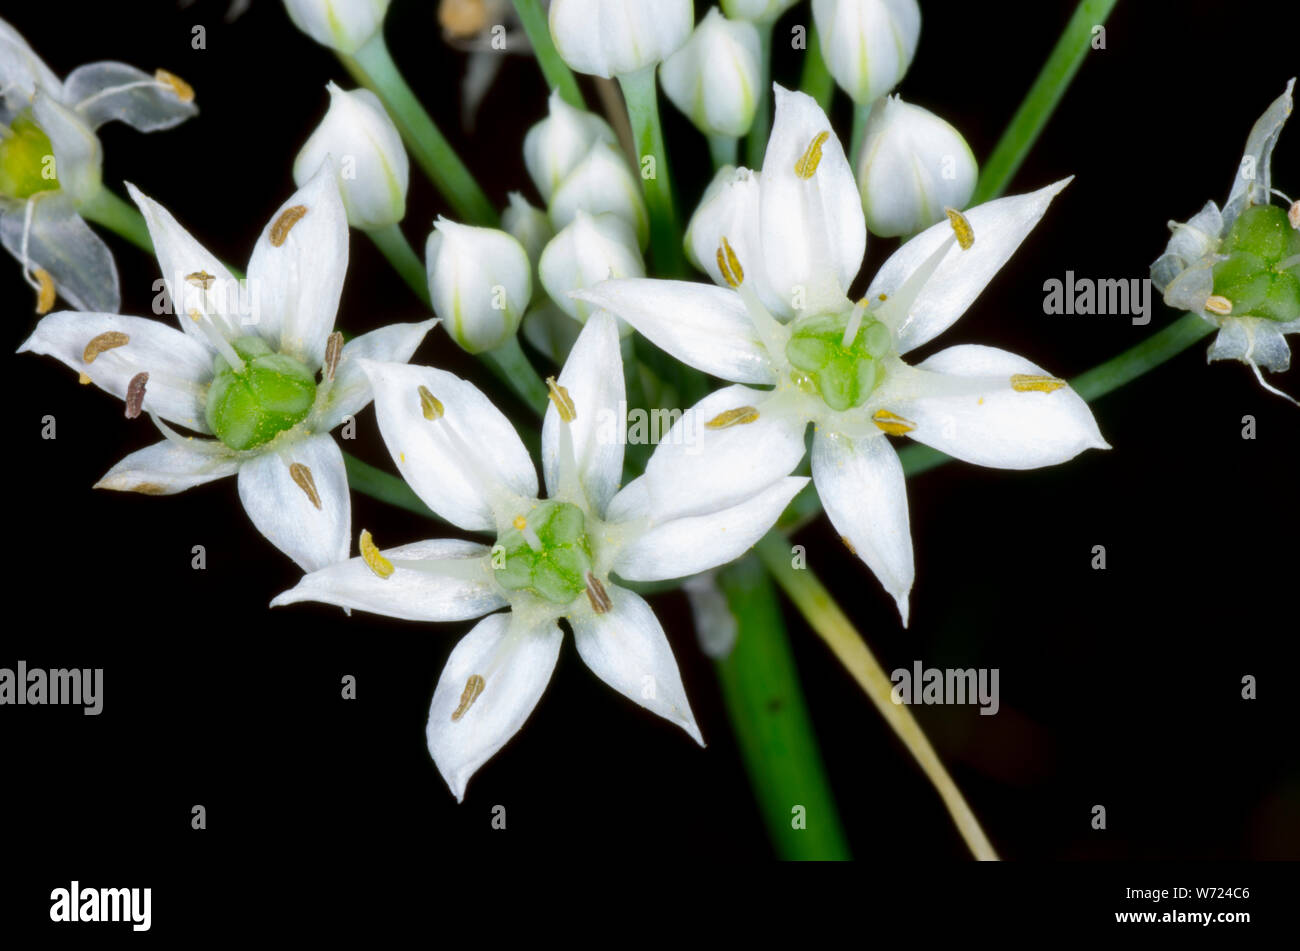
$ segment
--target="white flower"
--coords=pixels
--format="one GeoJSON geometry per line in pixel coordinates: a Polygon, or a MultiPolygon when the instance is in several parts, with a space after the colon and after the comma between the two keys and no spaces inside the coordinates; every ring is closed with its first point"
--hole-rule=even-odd
{"type": "Polygon", "coordinates": [[[550,32],[559,54],[573,70],[606,78],[635,72],[658,63],[677,50],[687,41],[694,23],[693,0],[552,0],[549,11],[550,32]]]}
{"type": "Polygon", "coordinates": [[[119,120],[144,133],[167,129],[197,114],[192,88],[163,69],[152,76],[126,64],[108,61],[81,65],[61,81],[9,24],[0,19],[0,241],[22,265],[24,277],[39,293],[38,312],[45,313],[53,305],[55,292],[78,310],[115,311],[120,307],[118,277],[110,251],[78,214],[78,206],[94,199],[101,190],[102,147],[95,131],[106,122],[119,120]]]}
{"type": "Polygon", "coordinates": [[[721,0],[722,8],[727,17],[733,19],[742,19],[757,23],[772,23],[796,2],[796,0],[721,0]]]}
{"type": "Polygon", "coordinates": [[[350,55],[356,52],[381,30],[390,0],[284,0],[288,15],[297,28],[317,42],[345,55],[350,55]]]}
{"type": "Polygon", "coordinates": [[[450,335],[466,351],[475,354],[494,349],[515,336],[532,294],[531,264],[524,248],[516,238],[503,231],[459,224],[440,217],[427,241],[426,258],[429,286],[435,314],[443,319],[450,335]]]}
{"type": "Polygon", "coordinates": [[[332,170],[325,166],[284,204],[261,234],[249,263],[247,285],[241,284],[160,205],[128,185],[148,224],[169,298],[182,330],[151,319],[105,313],[58,312],[42,319],[20,350],[53,356],[102,389],[126,401],[128,418],[147,412],[166,438],[119,461],[95,487],[157,495],[172,494],[237,472],[240,500],[258,530],[308,572],[348,557],[350,533],[350,507],[342,453],[328,432],[371,402],[371,389],[359,366],[362,358],[407,360],[436,321],[387,326],[344,343],[333,327],[347,265],[348,230],[332,170]],[[219,438],[205,439],[176,432],[171,425],[219,438]]]}
{"type": "Polygon", "coordinates": [[[594,215],[607,213],[618,216],[634,229],[639,247],[644,249],[649,241],[649,216],[642,190],[619,147],[603,142],[597,142],[565,178],[549,200],[548,212],[554,226],[559,230],[572,222],[579,211],[594,215]]]}
{"type": "Polygon", "coordinates": [[[961,134],[947,122],[923,108],[906,103],[893,95],[876,104],[867,122],[857,172],[868,231],[884,237],[909,236],[945,219],[945,208],[964,209],[973,195],[978,175],[976,159],[961,134]]]}
{"type": "Polygon", "coordinates": [[[857,305],[845,297],[865,244],[865,227],[848,165],[826,117],[811,97],[777,88],[775,121],[758,190],[760,228],[744,252],[724,234],[715,253],[728,288],[657,280],[610,281],[576,296],[622,317],[659,347],[692,366],[737,384],[715,392],[688,411],[677,425],[703,436],[690,454],[678,450],[672,432],[648,465],[645,477],[652,503],[685,497],[702,507],[726,506],[750,497],[794,469],[804,456],[806,425],[814,423],[812,474],[824,507],[836,528],[895,598],[905,624],[914,570],[902,467],[886,436],[904,434],[963,460],[984,466],[1024,469],[1064,462],[1088,447],[1106,447],[1086,404],[1063,382],[1022,357],[989,347],[956,345],[910,367],[901,357],[939,335],[963,313],[1035,225],[1065,181],[1033,193],[989,202],[923,232],[888,258],[857,305]],[[777,265],[782,275],[767,286],[806,288],[799,318],[786,325],[767,311],[754,285],[777,265]],[[850,263],[842,254],[847,247],[859,255],[850,263]]]}
{"type": "Polygon", "coordinates": [[[580,657],[598,677],[635,702],[677,725],[702,744],[667,637],[647,602],[611,579],[613,573],[628,581],[665,580],[704,571],[738,557],[764,533],[807,479],[779,480],[737,506],[681,516],[685,498],[667,504],[651,502],[645,479],[636,479],[619,492],[624,447],[619,425],[626,395],[615,321],[608,314],[596,314],[585,325],[553,389],[542,431],[542,466],[548,498],[541,501],[535,467],[512,425],[477,388],[449,373],[431,368],[366,361],[381,432],[400,473],[437,515],[463,530],[495,535],[493,547],[457,540],[426,541],[382,551],[363,532],[360,557],[310,574],[272,604],[318,601],[405,619],[439,622],[466,620],[509,606],[478,623],[453,649],[434,692],[427,729],[428,747],[442,775],[459,801],[473,773],[519,730],[540,698],[555,666],[563,636],[556,621],[567,618],[580,657]]]}
{"type": "Polygon", "coordinates": [[[813,0],[813,13],[827,67],[838,84],[859,105],[866,105],[891,91],[907,71],[915,53],[920,33],[921,18],[917,0],[813,0]]]}
{"type": "Polygon", "coordinates": [[[644,265],[633,234],[624,221],[613,215],[591,216],[579,210],[573,222],[562,229],[543,251],[539,263],[540,280],[548,295],[569,316],[584,322],[593,309],[584,302],[571,296],[572,292],[585,289],[611,278],[640,278],[645,276],[644,265]]]}
{"type": "Polygon", "coordinates": [[[760,74],[761,51],[758,30],[746,20],[727,20],[713,7],[684,46],[665,60],[660,69],[660,81],[666,96],[706,135],[740,137],[748,132],[754,118],[761,79],[760,74]]]}
{"type": "Polygon", "coordinates": [[[1169,222],[1173,234],[1163,255],[1151,266],[1152,278],[1169,306],[1194,312],[1220,329],[1207,355],[1210,361],[1230,359],[1247,363],[1264,389],[1297,402],[1263,380],[1260,367],[1281,373],[1290,367],[1290,349],[1284,335],[1300,331],[1300,236],[1291,199],[1272,187],[1271,155],[1292,108],[1293,78],[1282,95],[1273,102],[1253,126],[1227,202],[1222,210],[1212,201],[1186,223],[1169,222]],[[1271,203],[1275,195],[1291,206],[1290,211],[1271,203]]]}
{"type": "Polygon", "coordinates": [[[409,161],[398,131],[377,97],[367,89],[344,91],[332,82],[327,85],[331,104],[325,117],[298,153],[293,168],[294,181],[299,187],[313,176],[330,155],[337,165],[337,179],[350,226],[364,230],[376,229],[397,223],[404,217],[409,179],[409,161]]]}
{"type": "Polygon", "coordinates": [[[550,96],[548,117],[532,126],[524,137],[524,161],[529,174],[542,197],[548,204],[555,191],[598,142],[617,145],[617,138],[613,130],[605,120],[596,114],[568,105],[557,91],[550,96]]]}

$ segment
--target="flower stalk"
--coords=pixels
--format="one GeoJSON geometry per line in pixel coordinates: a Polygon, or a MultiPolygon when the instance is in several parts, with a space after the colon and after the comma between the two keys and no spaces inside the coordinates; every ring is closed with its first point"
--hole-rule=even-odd
{"type": "Polygon", "coordinates": [[[810,25],[808,29],[807,49],[804,53],[804,60],[799,89],[812,97],[825,112],[829,110],[834,91],[834,80],[827,67],[822,53],[819,33],[814,25],[810,25]]]}
{"type": "Polygon", "coordinates": [[[656,66],[652,65],[618,77],[624,94],[637,152],[637,161],[651,222],[651,247],[657,271],[666,276],[677,276],[687,272],[680,242],[680,231],[673,193],[671,174],[659,117],[656,66]],[[654,160],[651,168],[646,165],[646,158],[654,160]]]}
{"type": "Polygon", "coordinates": [[[564,100],[576,108],[585,109],[585,103],[575,76],[560,56],[551,37],[545,14],[537,0],[513,0],[515,11],[531,44],[539,66],[550,88],[558,91],[564,100]]]}
{"type": "MultiPolygon", "coordinates": [[[[759,81],[757,89],[757,103],[753,122],[746,141],[747,166],[754,169],[761,169],[770,132],[772,100],[771,85],[771,71],[772,45],[774,22],[755,23],[758,32],[760,44],[759,81]]],[[[715,160],[715,168],[720,167],[715,160]]]]}
{"type": "Polygon", "coordinates": [[[154,250],[145,221],[139,211],[106,187],[102,187],[93,198],[80,205],[79,211],[83,217],[113,232],[151,255],[154,250]]]}

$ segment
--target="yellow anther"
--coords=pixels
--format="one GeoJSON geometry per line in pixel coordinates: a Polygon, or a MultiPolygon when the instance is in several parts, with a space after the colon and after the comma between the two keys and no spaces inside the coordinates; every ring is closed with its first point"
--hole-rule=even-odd
{"type": "Polygon", "coordinates": [[[174,74],[164,69],[156,69],[154,76],[155,80],[168,86],[181,102],[191,102],[195,97],[195,92],[192,86],[174,74]]]}
{"type": "Polygon", "coordinates": [[[451,715],[452,722],[459,721],[482,693],[485,688],[485,679],[480,675],[475,674],[470,676],[462,693],[458,707],[451,715]]]}
{"type": "Polygon", "coordinates": [[[1217,315],[1224,316],[1231,314],[1233,309],[1232,302],[1227,298],[1221,295],[1212,295],[1206,300],[1205,307],[1206,310],[1217,315]]]}
{"type": "Polygon", "coordinates": [[[307,496],[309,500],[317,510],[321,510],[322,506],[310,468],[303,464],[295,462],[289,466],[291,478],[307,496]]]}
{"type": "Polygon", "coordinates": [[[185,280],[189,283],[200,287],[205,290],[210,289],[215,279],[214,275],[202,270],[186,275],[185,280]]]}
{"type": "Polygon", "coordinates": [[[975,240],[973,229],[968,220],[959,210],[946,206],[945,211],[962,250],[967,250],[971,248],[975,240]]]}
{"type": "Polygon", "coordinates": [[[78,379],[79,384],[86,385],[90,384],[92,382],[92,378],[84,372],[80,372],[78,379]]]}
{"type": "Polygon", "coordinates": [[[308,211],[307,207],[303,205],[296,205],[288,208],[278,217],[272,225],[269,232],[269,239],[272,246],[279,247],[283,245],[290,231],[302,217],[306,215],[308,211]]]}
{"type": "Polygon", "coordinates": [[[815,173],[822,159],[822,147],[830,135],[829,131],[823,131],[814,138],[803,154],[796,162],[794,168],[796,175],[803,179],[810,179],[815,173]]]}
{"type": "Polygon", "coordinates": [[[898,436],[914,431],[917,427],[915,423],[890,411],[882,409],[873,414],[873,421],[877,427],[887,434],[898,436]]]}
{"type": "Polygon", "coordinates": [[[1066,381],[1049,376],[1041,375],[1013,374],[1010,379],[1012,389],[1017,392],[1052,392],[1067,386],[1066,381]]]}
{"type": "Polygon", "coordinates": [[[594,613],[599,615],[608,613],[613,606],[608,594],[601,581],[589,572],[586,577],[586,591],[594,613]]]}
{"type": "Polygon", "coordinates": [[[520,514],[513,519],[512,523],[515,529],[522,532],[527,528],[527,521],[525,517],[520,514]]]}
{"type": "Polygon", "coordinates": [[[742,265],[725,235],[716,253],[718,267],[724,279],[732,288],[737,288],[744,282],[744,271],[742,265]]]}
{"type": "Polygon", "coordinates": [[[419,385],[418,390],[422,414],[427,420],[435,421],[443,417],[445,413],[444,406],[424,385],[419,385]]]}
{"type": "Polygon", "coordinates": [[[203,316],[201,312],[197,309],[192,308],[189,312],[189,316],[191,320],[197,323],[201,321],[203,316]]]}
{"type": "Polygon", "coordinates": [[[114,331],[109,331],[96,336],[89,341],[83,351],[83,362],[88,364],[93,362],[100,353],[126,345],[129,341],[129,336],[125,333],[114,331]]]}
{"type": "Polygon", "coordinates": [[[720,429],[752,423],[759,419],[759,412],[754,406],[741,406],[719,414],[705,424],[708,429],[720,429]]]}
{"type": "Polygon", "coordinates": [[[56,299],[56,286],[50,274],[42,268],[35,268],[33,273],[39,285],[37,294],[36,313],[41,316],[47,313],[52,309],[56,299]]]}
{"type": "Polygon", "coordinates": [[[395,569],[393,565],[381,552],[375,544],[369,531],[362,529],[359,540],[359,547],[363,561],[372,572],[382,579],[387,579],[393,574],[395,569]]]}
{"type": "Polygon", "coordinates": [[[555,377],[548,377],[546,381],[549,398],[556,408],[561,420],[566,423],[572,423],[576,418],[576,408],[566,388],[558,384],[555,377]]]}

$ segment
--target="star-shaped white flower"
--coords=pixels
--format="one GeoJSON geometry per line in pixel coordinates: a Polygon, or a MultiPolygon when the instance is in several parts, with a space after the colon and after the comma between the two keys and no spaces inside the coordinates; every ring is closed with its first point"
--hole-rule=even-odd
{"type": "Polygon", "coordinates": [[[240,499],[257,529],[308,572],[348,557],[351,533],[348,488],[342,453],[329,432],[371,402],[371,388],[359,365],[364,358],[407,360],[436,321],[391,325],[342,343],[342,334],[332,333],[347,266],[349,226],[329,162],[279,209],[257,241],[244,284],[193,238],[163,207],[129,186],[149,226],[168,294],[183,331],[151,319],[107,313],[57,312],[42,319],[20,350],[53,356],[81,374],[81,378],[125,400],[129,418],[146,411],[166,438],[119,461],[95,487],[165,495],[237,473],[240,499]],[[169,423],[217,439],[178,434],[169,423]]]}
{"type": "Polygon", "coordinates": [[[152,76],[130,65],[109,61],[86,64],[60,80],[12,27],[0,19],[0,241],[23,266],[24,277],[39,293],[38,309],[43,313],[51,308],[55,291],[78,310],[115,312],[120,308],[118,277],[110,250],[77,213],[79,206],[95,197],[101,189],[102,148],[95,130],[108,121],[121,120],[141,132],[164,131],[197,114],[192,88],[163,69],[152,76]]]}
{"type": "Polygon", "coordinates": [[[687,412],[678,425],[704,434],[689,454],[671,436],[646,469],[651,502],[687,495],[702,507],[736,504],[793,470],[804,456],[806,424],[813,423],[812,475],[823,504],[837,530],[895,598],[905,625],[914,570],[903,470],[885,435],[907,435],[953,456],[983,466],[1024,469],[1064,462],[1088,447],[1106,448],[1087,405],[1068,386],[1023,357],[985,346],[952,346],[911,367],[900,359],[953,324],[1021,243],[1066,181],[1030,194],[989,202],[924,231],[888,258],[857,305],[845,297],[865,251],[866,229],[853,175],[828,120],[813,98],[776,87],[776,120],[761,175],[741,170],[724,194],[713,193],[711,220],[691,227],[696,247],[709,227],[719,234],[709,271],[729,288],[660,280],[612,280],[575,295],[616,314],[677,359],[738,384],[713,393],[687,412]]]}
{"type": "Polygon", "coordinates": [[[361,364],[372,382],[381,434],[402,476],[436,514],[463,530],[496,534],[494,547],[446,538],[380,551],[363,531],[360,557],[307,575],[298,586],[274,599],[273,605],[317,601],[405,619],[443,623],[487,615],[454,648],[434,692],[427,729],[428,746],[440,772],[459,801],[472,774],[519,730],[546,689],[563,639],[557,620],[567,618],[580,656],[598,677],[643,707],[673,722],[702,744],[669,643],[651,608],[639,595],[612,580],[655,581],[692,575],[736,559],[766,532],[807,479],[780,478],[734,505],[701,511],[692,498],[652,499],[644,476],[617,490],[623,467],[624,384],[616,320],[599,311],[588,320],[552,390],[542,432],[542,463],[548,499],[540,500],[534,464],[510,423],[477,388],[449,373],[433,368],[366,361],[361,364]]]}

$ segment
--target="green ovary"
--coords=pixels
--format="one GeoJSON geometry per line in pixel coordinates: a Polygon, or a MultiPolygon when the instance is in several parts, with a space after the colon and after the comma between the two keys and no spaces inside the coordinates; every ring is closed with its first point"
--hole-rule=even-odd
{"type": "Polygon", "coordinates": [[[526,515],[524,531],[514,527],[501,534],[497,542],[504,553],[504,566],[496,568],[496,580],[507,590],[526,590],[547,601],[557,604],[569,604],[586,589],[586,576],[592,569],[591,547],[585,532],[585,516],[577,506],[561,502],[542,502],[526,515]],[[524,535],[531,532],[540,544],[535,548],[524,535]]]}
{"type": "Polygon", "coordinates": [[[883,324],[867,316],[863,317],[857,334],[848,347],[843,345],[844,334],[851,318],[851,311],[838,314],[822,314],[800,319],[794,326],[792,336],[786,348],[786,355],[791,364],[807,378],[830,409],[841,411],[862,405],[881,381],[883,374],[881,360],[888,352],[892,343],[889,331],[883,324]]]}
{"type": "Polygon", "coordinates": [[[250,449],[264,444],[281,432],[295,426],[307,416],[315,400],[316,392],[315,375],[296,359],[272,351],[265,341],[257,337],[243,337],[233,341],[232,346],[245,364],[243,370],[234,370],[224,357],[217,356],[206,408],[207,422],[212,431],[227,445],[236,450],[250,449]]]}
{"type": "Polygon", "coordinates": [[[1271,204],[1248,207],[1237,219],[1219,251],[1228,258],[1214,266],[1214,294],[1228,299],[1232,303],[1231,317],[1248,316],[1284,322],[1300,318],[1300,232],[1292,228],[1284,210],[1271,204]]]}
{"type": "Polygon", "coordinates": [[[16,118],[9,127],[8,134],[0,138],[0,195],[23,201],[39,191],[58,189],[58,184],[52,146],[48,137],[32,119],[28,112],[16,118]]]}

